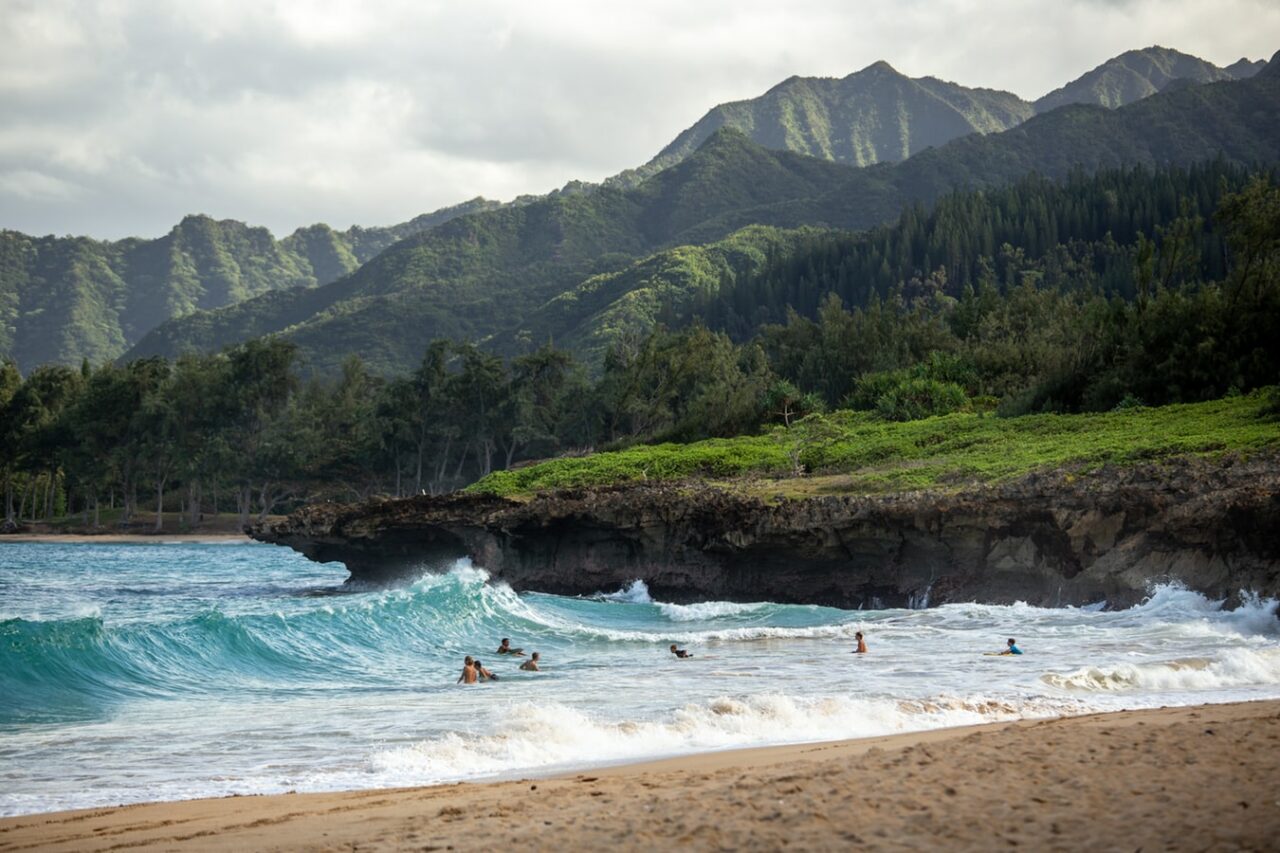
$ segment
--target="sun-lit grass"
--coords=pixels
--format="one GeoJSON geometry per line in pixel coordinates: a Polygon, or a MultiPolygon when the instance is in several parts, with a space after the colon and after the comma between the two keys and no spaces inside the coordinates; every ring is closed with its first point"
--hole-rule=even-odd
{"type": "Polygon", "coordinates": [[[470,487],[470,491],[506,495],[526,494],[543,490],[696,477],[717,480],[751,477],[779,478],[769,489],[786,493],[877,492],[922,489],[977,482],[992,482],[1036,470],[1071,465],[1085,468],[1105,463],[1122,464],[1181,455],[1280,447],[1280,421],[1264,413],[1268,398],[1262,393],[1208,402],[1080,415],[1037,415],[1004,419],[967,412],[905,423],[888,423],[863,413],[839,412],[759,435],[679,444],[645,445],[585,457],[557,459],[517,470],[496,472],[470,487]],[[788,480],[797,460],[809,477],[788,480]]]}

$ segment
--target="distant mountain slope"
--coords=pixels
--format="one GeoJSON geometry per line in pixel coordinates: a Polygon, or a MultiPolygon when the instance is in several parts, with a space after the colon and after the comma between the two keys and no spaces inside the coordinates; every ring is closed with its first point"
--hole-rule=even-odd
{"type": "Polygon", "coordinates": [[[23,369],[46,363],[78,364],[84,357],[95,363],[116,358],[152,328],[170,318],[199,310],[219,307],[274,290],[327,283],[350,272],[400,238],[430,229],[459,215],[493,207],[497,203],[478,199],[387,228],[352,228],[340,233],[323,224],[302,228],[277,242],[268,230],[232,220],[217,221],[205,216],[188,216],[163,237],[151,240],[133,238],[111,242],[79,237],[35,237],[12,231],[0,231],[0,355],[15,358],[23,369]]]}
{"type": "Polygon", "coordinates": [[[762,226],[749,226],[708,245],[684,245],[658,252],[622,269],[590,277],[577,286],[558,295],[527,315],[516,328],[500,334],[490,341],[491,348],[508,353],[517,352],[522,342],[554,340],[557,346],[576,352],[587,364],[598,364],[609,347],[623,338],[637,339],[666,318],[686,317],[694,302],[708,300],[740,279],[758,272],[769,262],[785,256],[808,235],[822,233],[815,229],[784,230],[762,226]]]}
{"type": "Polygon", "coordinates": [[[348,353],[358,353],[377,369],[388,373],[416,363],[428,341],[442,336],[481,338],[510,327],[525,314],[591,276],[618,269],[662,247],[688,242],[687,233],[711,234],[711,240],[726,234],[706,224],[738,211],[813,196],[842,181],[850,170],[845,166],[755,146],[740,133],[724,131],[709,139],[694,155],[630,191],[604,187],[590,193],[557,195],[525,204],[462,217],[393,246],[349,276],[323,287],[272,293],[227,308],[176,319],[158,327],[129,352],[128,357],[214,349],[268,332],[282,332],[300,344],[315,370],[334,370],[348,353]]]}
{"type": "Polygon", "coordinates": [[[1245,163],[1280,163],[1280,83],[1263,72],[1253,79],[1169,91],[1116,110],[1084,106],[1061,108],[999,134],[967,136],[899,163],[855,169],[759,147],[739,132],[722,128],[685,161],[661,172],[631,191],[607,188],[464,217],[396,245],[350,276],[321,288],[272,293],[216,312],[202,312],[164,324],[144,339],[129,355],[174,354],[187,349],[213,349],[264,333],[282,333],[298,343],[316,370],[333,370],[347,353],[358,353],[382,372],[414,365],[427,342],[436,337],[493,338],[499,348],[550,338],[598,353],[604,326],[632,327],[634,318],[660,314],[663,301],[680,292],[680,278],[700,287],[707,277],[686,272],[700,265],[718,275],[733,265],[704,252],[668,252],[634,267],[635,259],[677,246],[714,243],[745,226],[864,228],[890,220],[912,201],[930,202],[955,187],[1001,186],[1031,172],[1059,178],[1073,171],[1132,165],[1185,164],[1218,157],[1245,163]],[[638,311],[617,301],[643,300],[638,311]]]}
{"type": "Polygon", "coordinates": [[[1202,59],[1167,48],[1154,46],[1145,49],[1128,51],[1107,61],[1073,81],[1035,101],[1034,108],[1037,113],[1043,113],[1067,104],[1092,104],[1112,108],[1132,103],[1162,90],[1174,80],[1187,80],[1197,83],[1206,83],[1237,79],[1237,75],[1202,59]]]}
{"type": "Polygon", "coordinates": [[[644,165],[607,179],[606,184],[628,188],[686,157],[721,127],[739,130],[760,146],[860,166],[903,160],[917,152],[974,133],[988,134],[1012,128],[1029,118],[1067,104],[1079,103],[1116,108],[1152,95],[1176,80],[1198,84],[1251,77],[1267,63],[1243,58],[1227,69],[1176,50],[1156,46],[1119,55],[1033,103],[1001,90],[971,88],[930,77],[910,78],[881,61],[843,78],[790,77],[759,97],[715,106],[644,165]]]}
{"type": "Polygon", "coordinates": [[[1012,93],[990,89],[970,88],[931,77],[909,78],[882,61],[840,79],[791,77],[759,97],[716,106],[643,166],[614,178],[615,183],[630,185],[684,159],[720,128],[738,129],[759,145],[858,166],[905,159],[915,152],[970,133],[990,133],[1010,128],[1034,114],[1030,105],[1012,93]]]}
{"type": "Polygon", "coordinates": [[[1245,56],[1223,69],[1235,79],[1247,79],[1255,75],[1266,66],[1267,60],[1250,60],[1245,56]]]}

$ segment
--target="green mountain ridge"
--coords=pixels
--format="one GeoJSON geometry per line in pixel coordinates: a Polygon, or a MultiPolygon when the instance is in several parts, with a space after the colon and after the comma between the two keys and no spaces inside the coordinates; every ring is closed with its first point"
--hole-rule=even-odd
{"type": "Polygon", "coordinates": [[[1031,106],[1012,93],[997,90],[969,88],[932,77],[909,78],[882,61],[840,79],[792,76],[757,98],[719,105],[674,139],[647,164],[615,180],[625,183],[644,178],[685,158],[720,128],[737,129],[761,146],[859,166],[905,159],[918,151],[970,133],[987,133],[1008,129],[1034,114],[1031,106]]]}
{"type": "MultiPolygon", "coordinates": [[[[462,337],[496,335],[494,346],[515,352],[519,340],[542,334],[566,335],[595,351],[600,337],[542,321],[538,307],[594,275],[611,272],[677,243],[710,244],[747,225],[866,227],[891,219],[909,199],[932,199],[956,182],[1005,182],[1032,168],[1059,175],[1073,163],[1091,168],[1128,163],[1185,162],[1185,156],[1210,150],[1222,136],[1208,127],[1186,152],[1171,151],[1158,140],[1125,141],[1084,113],[1055,120],[1064,140],[1055,143],[1036,125],[1022,146],[1008,132],[1058,101],[1076,99],[1107,106],[1238,77],[1273,77],[1276,65],[1242,59],[1225,69],[1177,51],[1154,47],[1122,54],[1032,104],[1008,92],[968,88],[929,77],[910,79],[881,61],[842,79],[792,77],[755,99],[717,106],[645,165],[597,185],[575,182],[544,196],[522,196],[506,205],[478,199],[387,228],[351,228],[338,233],[324,224],[301,228],[282,239],[233,220],[188,217],[163,238],[109,242],[0,232],[0,353],[24,365],[102,361],[130,352],[168,352],[216,347],[250,335],[286,331],[301,338],[348,324],[357,313],[391,329],[407,323],[409,340],[420,340],[410,318],[425,310],[431,330],[462,337]],[[667,196],[643,202],[644,214],[631,222],[610,193],[639,190],[647,179],[679,164],[724,129],[738,129],[754,146],[853,165],[875,164],[862,176],[828,175],[828,193],[797,192],[786,182],[772,187],[767,159],[744,157],[736,178],[722,178],[704,157],[697,173],[660,184],[667,196]],[[533,206],[565,220],[553,226],[515,215],[495,230],[550,231],[490,257],[491,243],[402,270],[394,258],[347,287],[308,296],[293,291],[338,282],[397,242],[467,213],[533,206]],[[481,290],[519,292],[509,306],[489,294],[476,301],[467,287],[429,297],[404,294],[406,281],[474,281],[491,277],[481,290]],[[978,162],[991,151],[978,141],[997,132],[1002,137],[997,154],[1013,158],[1007,163],[978,162]],[[495,320],[528,311],[531,318],[524,331],[495,329],[495,320]],[[553,245],[558,228],[567,242],[542,261],[531,261],[539,245],[553,245]],[[207,314],[248,299],[258,300],[246,310],[207,314]],[[890,160],[916,164],[899,172],[882,171],[890,160]],[[185,316],[189,321],[160,331],[160,323],[185,316]],[[404,305],[374,303],[395,293],[404,305]],[[619,233],[586,234],[596,225],[619,233]],[[940,158],[937,149],[962,142],[940,158]],[[599,202],[574,201],[601,193],[599,202]]],[[[1243,141],[1226,145],[1232,156],[1247,156],[1251,130],[1243,141]]],[[[390,366],[403,360],[398,344],[378,358],[390,366]]],[[[361,346],[366,334],[344,332],[338,340],[361,346]]],[[[1174,141],[1188,135],[1173,127],[1174,141]]]]}
{"type": "MultiPolygon", "coordinates": [[[[757,146],[741,133],[722,128],[691,157],[630,190],[612,188],[463,217],[394,246],[350,276],[321,288],[272,294],[228,308],[164,323],[129,353],[135,356],[215,349],[259,334],[280,333],[297,342],[315,370],[333,371],[346,354],[358,353],[378,371],[402,370],[416,362],[428,340],[439,337],[492,338],[492,347],[509,352],[550,339],[598,354],[617,333],[637,328],[636,317],[652,320],[694,288],[706,288],[709,275],[737,274],[720,248],[680,253],[676,246],[717,243],[745,226],[867,228],[894,218],[910,202],[931,202],[951,189],[1005,185],[1033,171],[1057,179],[1074,171],[1133,165],[1189,164],[1216,157],[1247,164],[1280,162],[1280,84],[1261,73],[1255,79],[1172,90],[1115,110],[1077,105],[1055,110],[1000,134],[967,136],[899,163],[856,169],[757,146]]],[[[744,244],[775,239],[757,232],[738,238],[744,244]]]]}
{"type": "Polygon", "coordinates": [[[695,155],[629,191],[608,187],[579,195],[562,194],[525,204],[462,217],[396,244],[349,276],[318,289],[277,292],[222,309],[181,318],[158,327],[128,353],[127,358],[212,350],[261,334],[280,332],[301,345],[313,370],[332,371],[348,353],[357,352],[378,371],[391,372],[418,361],[427,342],[439,337],[482,338],[503,330],[521,316],[594,275],[620,269],[655,250],[688,242],[687,233],[725,235],[706,224],[738,209],[754,209],[778,200],[810,197],[845,178],[848,167],[754,145],[739,133],[725,132],[708,139],[695,155]]]}
{"type": "Polygon", "coordinates": [[[216,220],[204,215],[188,215],[162,238],[101,241],[83,237],[32,236],[13,231],[0,231],[0,354],[28,367],[49,363],[78,364],[83,358],[98,363],[118,357],[154,327],[169,319],[225,305],[280,289],[318,286],[346,275],[399,239],[437,226],[457,216],[494,207],[496,202],[477,199],[389,227],[369,228],[353,227],[341,233],[322,223],[299,229],[277,241],[267,229],[232,220],[216,220]]]}
{"type": "Polygon", "coordinates": [[[1047,94],[1034,102],[1036,112],[1041,113],[1069,104],[1081,103],[1113,108],[1125,105],[1157,93],[1176,80],[1189,80],[1196,83],[1211,83],[1248,77],[1248,59],[1242,59],[1232,66],[1236,71],[1221,68],[1207,61],[1160,46],[1153,46],[1145,49],[1129,51],[1109,60],[1064,86],[1047,94]]]}
{"type": "Polygon", "coordinates": [[[608,179],[606,184],[632,186],[689,155],[714,132],[725,127],[738,130],[763,147],[790,151],[858,166],[902,161],[920,151],[974,133],[987,134],[1008,130],[1036,115],[1072,103],[1117,108],[1157,93],[1176,80],[1204,83],[1250,78],[1267,63],[1243,58],[1225,70],[1203,59],[1166,48],[1154,46],[1121,54],[1034,102],[1002,90],[967,87],[933,77],[910,78],[882,61],[840,79],[792,76],[758,97],[715,106],[644,165],[608,179]]]}

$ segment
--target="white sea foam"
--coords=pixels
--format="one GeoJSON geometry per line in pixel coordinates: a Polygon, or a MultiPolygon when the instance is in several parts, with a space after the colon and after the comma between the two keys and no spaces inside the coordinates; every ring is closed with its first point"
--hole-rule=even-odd
{"type": "Polygon", "coordinates": [[[454,733],[375,753],[370,760],[372,770],[404,783],[436,781],[606,763],[752,745],[805,742],[873,736],[1010,719],[1049,716],[1079,712],[1084,707],[1069,701],[1030,700],[1021,702],[949,697],[907,701],[837,697],[807,698],[765,694],[739,698],[723,696],[701,703],[686,704],[662,719],[606,721],[560,703],[522,703],[507,710],[502,731],[481,736],[454,733]]]}
{"type": "Polygon", "coordinates": [[[1212,690],[1250,686],[1280,684],[1280,649],[1253,650],[1246,648],[1225,649],[1217,659],[1191,657],[1157,662],[1127,663],[1101,667],[1087,667],[1063,674],[1050,673],[1042,676],[1042,681],[1052,686],[1072,691],[1127,691],[1134,690],[1159,691],[1212,690]]]}
{"type": "Polygon", "coordinates": [[[712,601],[686,605],[663,603],[657,605],[664,616],[675,622],[710,621],[718,618],[738,616],[755,613],[777,606],[767,603],[743,603],[719,601],[712,601]]]}

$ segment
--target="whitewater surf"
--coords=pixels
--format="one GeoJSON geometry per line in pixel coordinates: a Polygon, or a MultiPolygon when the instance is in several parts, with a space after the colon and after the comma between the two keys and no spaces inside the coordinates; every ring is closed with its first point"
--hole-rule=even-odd
{"type": "Polygon", "coordinates": [[[990,721],[1178,704],[1280,697],[1280,633],[1275,601],[1251,599],[1233,611],[1181,588],[1157,587],[1145,604],[1126,610],[961,604],[918,610],[848,611],[813,606],[717,602],[683,605],[652,601],[642,582],[587,598],[515,593],[465,563],[397,589],[351,591],[341,587],[345,572],[270,546],[13,544],[0,549],[0,814],[203,796],[384,787],[522,775],[716,749],[857,737],[990,721]],[[469,688],[454,684],[465,654],[479,656],[502,680],[469,688]],[[543,673],[520,672],[519,660],[495,654],[500,638],[542,655],[543,673]],[[1015,660],[989,658],[1014,636],[1026,654],[1015,660]],[[709,659],[695,666],[671,658],[671,642],[709,659]],[[868,655],[851,655],[857,630],[867,636],[868,655]]]}

